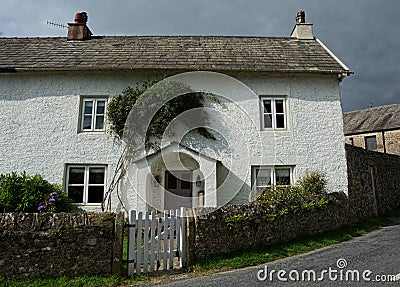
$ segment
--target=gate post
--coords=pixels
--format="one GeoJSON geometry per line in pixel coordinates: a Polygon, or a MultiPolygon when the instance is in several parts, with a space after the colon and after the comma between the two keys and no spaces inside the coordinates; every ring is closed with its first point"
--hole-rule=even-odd
{"type": "Polygon", "coordinates": [[[180,220],[180,244],[179,248],[181,253],[180,262],[180,267],[184,268],[187,267],[187,254],[186,250],[187,246],[187,241],[186,222],[186,209],[183,207],[181,207],[180,212],[180,216],[178,220],[180,220]]]}
{"type": "Polygon", "coordinates": [[[136,212],[135,210],[131,210],[129,211],[128,240],[128,252],[127,256],[128,264],[128,276],[133,276],[134,274],[134,269],[136,258],[135,248],[135,244],[136,238],[135,240],[136,230],[136,212]]]}

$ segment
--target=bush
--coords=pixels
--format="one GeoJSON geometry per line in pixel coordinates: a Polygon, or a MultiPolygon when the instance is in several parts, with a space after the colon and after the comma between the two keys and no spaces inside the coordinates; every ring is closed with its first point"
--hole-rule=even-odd
{"type": "Polygon", "coordinates": [[[62,191],[61,186],[57,184],[52,184],[42,178],[42,176],[38,174],[33,176],[29,176],[24,172],[19,175],[15,172],[8,174],[0,174],[0,212],[38,212],[38,207],[42,206],[41,211],[62,212],[70,212],[76,210],[77,208],[68,197],[66,193],[62,191]]]}
{"type": "Polygon", "coordinates": [[[326,191],[325,190],[327,182],[325,174],[315,171],[311,172],[307,172],[305,176],[297,181],[296,185],[288,186],[272,186],[263,191],[257,199],[258,202],[265,203],[279,202],[283,203],[292,204],[297,204],[305,199],[310,198],[314,198],[326,195],[326,191]]]}

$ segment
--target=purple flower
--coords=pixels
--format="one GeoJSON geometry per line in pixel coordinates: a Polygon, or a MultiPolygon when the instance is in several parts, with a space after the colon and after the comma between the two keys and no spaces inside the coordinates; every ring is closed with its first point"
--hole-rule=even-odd
{"type": "Polygon", "coordinates": [[[44,206],[42,205],[38,207],[38,211],[42,211],[44,208],[44,206]]]}
{"type": "Polygon", "coordinates": [[[57,192],[52,192],[52,195],[57,195],[57,192]]]}
{"type": "Polygon", "coordinates": [[[52,198],[51,198],[47,201],[50,203],[54,203],[56,200],[52,198]]]}

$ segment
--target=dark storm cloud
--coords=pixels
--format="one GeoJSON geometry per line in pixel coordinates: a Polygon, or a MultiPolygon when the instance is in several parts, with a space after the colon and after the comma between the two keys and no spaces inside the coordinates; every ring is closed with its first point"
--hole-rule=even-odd
{"type": "Polygon", "coordinates": [[[89,26],[95,35],[245,35],[268,36],[288,36],[293,28],[295,13],[301,9],[306,11],[307,21],[313,22],[315,35],[331,49],[356,74],[345,79],[342,84],[343,109],[346,111],[368,107],[371,101],[374,106],[396,103],[400,103],[400,26],[398,19],[400,8],[400,0],[340,0],[332,1],[310,0],[148,0],[120,0],[116,1],[98,0],[75,1],[63,0],[58,1],[48,0],[0,0],[2,7],[0,11],[0,25],[5,36],[66,36],[66,30],[52,27],[45,24],[47,20],[64,23],[73,21],[74,14],[79,11],[87,11],[89,15],[89,26]]]}

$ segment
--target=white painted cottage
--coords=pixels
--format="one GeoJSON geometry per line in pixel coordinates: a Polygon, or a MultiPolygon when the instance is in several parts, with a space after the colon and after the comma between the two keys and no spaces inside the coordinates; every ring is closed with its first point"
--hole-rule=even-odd
{"type": "Polygon", "coordinates": [[[211,93],[219,99],[220,103],[210,101],[205,108],[209,118],[208,127],[215,138],[205,138],[196,132],[196,114],[188,114],[171,126],[176,135],[163,141],[162,150],[152,151],[130,160],[127,172],[118,186],[118,192],[111,193],[111,209],[164,210],[178,207],[217,206],[252,201],[256,189],[275,184],[292,184],[308,170],[318,170],[326,173],[329,191],[347,191],[347,177],[342,114],[339,85],[343,78],[352,72],[313,35],[312,24],[305,23],[304,14],[299,13],[291,37],[178,36],[93,36],[86,24],[86,19],[69,24],[68,38],[0,38],[0,173],[19,172],[38,173],[51,182],[62,183],[71,198],[88,210],[101,210],[101,204],[112,180],[118,160],[124,149],[125,142],[115,142],[107,131],[107,104],[113,95],[120,94],[124,88],[166,75],[168,80],[179,81],[196,91],[211,93]]]}

